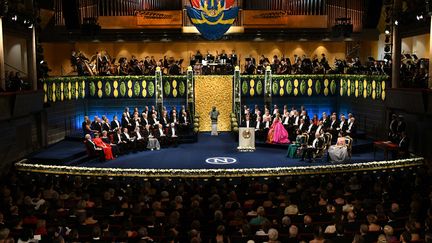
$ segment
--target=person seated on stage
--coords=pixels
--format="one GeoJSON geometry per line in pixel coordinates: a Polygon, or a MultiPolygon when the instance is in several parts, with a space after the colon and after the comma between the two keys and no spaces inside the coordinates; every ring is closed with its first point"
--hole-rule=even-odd
{"type": "Polygon", "coordinates": [[[302,157],[300,161],[304,161],[307,156],[309,162],[312,162],[312,158],[314,153],[318,152],[320,148],[324,145],[324,139],[320,136],[317,134],[315,134],[315,138],[312,143],[312,144],[307,146],[303,151],[302,157]]]}
{"type": "Polygon", "coordinates": [[[94,131],[98,131],[96,132],[101,133],[102,129],[102,125],[99,117],[97,116],[95,116],[93,122],[91,124],[91,129],[94,131]]]}
{"type": "Polygon", "coordinates": [[[181,112],[181,114],[179,118],[179,132],[182,134],[187,134],[189,129],[190,124],[187,112],[185,112],[187,111],[182,109],[181,112]]]}
{"type": "MultiPolygon", "coordinates": [[[[318,120],[315,114],[314,117],[310,123],[307,129],[307,133],[312,137],[313,133],[314,135],[316,131],[318,126],[318,120]]],[[[310,142],[312,142],[311,140],[310,142]]],[[[305,122],[306,124],[306,121],[305,122]]]]}
{"type": "Polygon", "coordinates": [[[106,160],[110,160],[114,159],[114,158],[111,147],[109,144],[102,142],[104,141],[100,138],[99,133],[95,133],[95,137],[93,140],[94,143],[97,147],[102,149],[104,154],[104,159],[106,160]]]}
{"type": "Polygon", "coordinates": [[[118,118],[116,114],[115,116],[114,114],[113,119],[111,122],[111,128],[113,132],[117,132],[117,130],[121,130],[121,125],[119,121],[118,122],[118,118]]]}
{"type": "Polygon", "coordinates": [[[330,126],[327,131],[331,133],[332,135],[333,141],[331,142],[335,142],[338,136],[339,121],[338,123],[337,118],[337,117],[334,113],[333,115],[332,113],[331,118],[330,126]]]}
{"type": "Polygon", "coordinates": [[[290,125],[289,127],[290,120],[289,111],[285,109],[284,108],[284,112],[282,118],[282,123],[288,132],[290,125]]]}
{"type": "Polygon", "coordinates": [[[343,115],[341,115],[341,120],[338,127],[335,129],[339,132],[337,133],[344,135],[348,127],[348,122],[347,124],[346,117],[343,115]]]}
{"type": "Polygon", "coordinates": [[[180,123],[179,122],[177,114],[177,110],[175,109],[174,108],[171,112],[171,113],[169,121],[170,123],[174,123],[176,126],[180,123]]]}
{"type": "Polygon", "coordinates": [[[323,129],[324,125],[323,127],[323,121],[318,121],[318,124],[316,129],[314,133],[317,134],[322,135],[324,132],[324,127],[323,129]]]}
{"type": "Polygon", "coordinates": [[[162,111],[161,125],[162,124],[164,130],[167,130],[170,126],[170,122],[168,117],[168,113],[165,109],[164,111],[162,111]]]}
{"type": "Polygon", "coordinates": [[[167,139],[168,141],[168,145],[171,146],[177,147],[178,145],[178,138],[177,131],[175,123],[170,123],[170,127],[168,129],[167,139]]]}
{"type": "Polygon", "coordinates": [[[398,116],[396,114],[392,114],[392,119],[389,126],[389,132],[388,139],[394,143],[398,141],[398,135],[397,131],[398,123],[398,116]]]}
{"type": "Polygon", "coordinates": [[[140,128],[141,124],[141,118],[140,120],[139,114],[138,112],[134,112],[134,114],[132,120],[132,125],[131,127],[134,131],[137,127],[140,128]]]}
{"type": "Polygon", "coordinates": [[[301,118],[303,119],[307,127],[309,127],[310,123],[310,119],[306,110],[305,111],[303,105],[302,107],[300,117],[301,118]]]}
{"type": "Polygon", "coordinates": [[[344,135],[347,136],[347,135],[353,138],[356,136],[357,129],[357,125],[355,121],[355,119],[356,118],[352,117],[351,116],[349,124],[347,128],[347,130],[346,130],[344,135]]]}
{"type": "Polygon", "coordinates": [[[277,114],[268,133],[267,139],[267,143],[274,144],[286,144],[290,143],[290,140],[288,138],[288,133],[285,129],[280,120],[279,114],[277,114]]]}
{"type": "Polygon", "coordinates": [[[161,146],[161,147],[165,147],[167,144],[167,137],[162,125],[163,124],[159,124],[157,129],[156,127],[155,131],[154,136],[158,139],[161,146]]]}
{"type": "Polygon", "coordinates": [[[104,153],[103,149],[99,147],[92,141],[91,136],[90,134],[86,134],[85,137],[85,141],[84,141],[89,158],[90,157],[99,157],[100,160],[103,161],[105,156],[104,153]]]}
{"type": "Polygon", "coordinates": [[[331,162],[338,163],[342,163],[350,160],[349,155],[345,137],[340,136],[337,138],[337,142],[336,145],[333,145],[329,147],[328,153],[329,161],[331,162]]]}
{"type": "Polygon", "coordinates": [[[240,126],[243,127],[249,128],[254,127],[253,120],[252,122],[251,118],[249,114],[245,116],[245,119],[242,125],[240,126]]]}
{"type": "Polygon", "coordinates": [[[125,111],[125,113],[124,111],[122,115],[121,124],[122,128],[131,128],[132,126],[129,115],[129,113],[125,111]]]}
{"type": "Polygon", "coordinates": [[[119,130],[118,128],[116,132],[113,136],[113,142],[118,148],[121,154],[123,154],[127,152],[128,150],[127,145],[127,141],[123,140],[122,131],[121,127],[119,130]]]}
{"type": "Polygon", "coordinates": [[[136,137],[133,137],[129,134],[128,129],[129,128],[123,128],[123,133],[121,135],[122,142],[123,141],[127,142],[125,143],[128,149],[134,151],[136,148],[136,137]]]}
{"type": "Polygon", "coordinates": [[[150,120],[148,118],[148,114],[144,112],[142,113],[141,126],[144,127],[147,125],[150,125],[150,120]]]}
{"type": "Polygon", "coordinates": [[[125,114],[127,118],[129,118],[130,120],[131,116],[130,111],[129,112],[129,107],[125,107],[124,110],[123,114],[125,114]]]}
{"type": "Polygon", "coordinates": [[[300,135],[306,132],[307,127],[306,127],[304,119],[300,119],[300,122],[296,131],[297,135],[300,135]]]}
{"type": "Polygon", "coordinates": [[[101,138],[103,142],[110,145],[112,152],[114,156],[114,157],[118,157],[118,156],[120,153],[119,145],[118,147],[116,144],[112,143],[111,139],[108,137],[108,133],[107,131],[103,131],[102,133],[102,137],[101,138]]]}
{"type": "Polygon", "coordinates": [[[270,130],[272,120],[272,116],[271,116],[268,108],[265,108],[265,112],[263,116],[263,118],[264,128],[263,128],[266,133],[268,133],[269,128],[270,130]]]}
{"type": "Polygon", "coordinates": [[[143,131],[143,135],[146,139],[147,137],[147,149],[151,150],[152,152],[154,149],[159,150],[160,148],[160,144],[157,138],[155,137],[150,125],[146,125],[144,130],[143,131]]]}
{"type": "Polygon", "coordinates": [[[102,131],[111,132],[112,132],[111,128],[111,124],[109,120],[106,116],[103,116],[102,119],[102,131]]]}
{"type": "Polygon", "coordinates": [[[330,128],[331,122],[331,121],[328,116],[326,112],[324,112],[323,111],[321,120],[323,124],[323,130],[326,131],[330,128]]]}
{"type": "Polygon", "coordinates": [[[405,131],[404,131],[402,132],[401,133],[401,138],[398,144],[399,149],[398,153],[398,157],[404,159],[408,158],[410,157],[409,148],[409,140],[405,131]]]}
{"type": "Polygon", "coordinates": [[[96,132],[98,131],[92,129],[91,126],[91,122],[88,116],[86,116],[85,115],[84,120],[82,124],[82,128],[84,135],[84,136],[88,134],[91,135],[95,133],[96,132]]]}
{"type": "Polygon", "coordinates": [[[147,146],[147,140],[141,132],[141,131],[140,127],[136,127],[134,131],[133,135],[136,139],[136,143],[137,149],[141,151],[145,149],[147,146]]]}
{"type": "Polygon", "coordinates": [[[149,122],[150,125],[154,127],[152,128],[156,128],[158,127],[160,123],[157,117],[157,115],[156,111],[152,113],[151,111],[151,113],[152,115],[149,122]]]}

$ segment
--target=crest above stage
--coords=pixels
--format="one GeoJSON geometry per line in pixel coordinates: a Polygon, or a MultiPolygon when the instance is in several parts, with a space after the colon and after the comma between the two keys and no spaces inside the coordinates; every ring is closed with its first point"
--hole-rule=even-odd
{"type": "Polygon", "coordinates": [[[187,6],[187,13],[192,23],[198,30],[205,39],[212,40],[216,40],[222,38],[225,33],[227,32],[234,22],[239,12],[239,8],[233,6],[235,0],[191,0],[191,7],[187,6]]]}

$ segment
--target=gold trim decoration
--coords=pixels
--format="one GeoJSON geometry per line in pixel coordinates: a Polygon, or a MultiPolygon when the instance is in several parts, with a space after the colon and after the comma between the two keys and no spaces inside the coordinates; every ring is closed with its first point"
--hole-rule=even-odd
{"type": "Polygon", "coordinates": [[[224,169],[140,169],[106,168],[71,166],[46,165],[40,164],[31,164],[25,159],[16,163],[15,166],[18,171],[51,174],[79,175],[84,176],[99,176],[122,177],[172,177],[193,178],[216,177],[269,176],[303,175],[314,174],[323,174],[368,171],[384,170],[420,166],[424,165],[424,157],[414,157],[409,159],[385,161],[378,161],[348,164],[333,164],[321,165],[301,166],[285,167],[263,168],[224,169]]]}

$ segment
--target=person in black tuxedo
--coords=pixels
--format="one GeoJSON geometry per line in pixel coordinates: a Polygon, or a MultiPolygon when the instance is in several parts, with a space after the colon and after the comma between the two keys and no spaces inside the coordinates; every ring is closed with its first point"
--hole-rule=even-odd
{"type": "Polygon", "coordinates": [[[122,141],[125,141],[128,149],[134,151],[135,151],[136,147],[136,137],[133,137],[129,134],[128,129],[129,128],[123,128],[123,132],[121,136],[122,141]]]}
{"type": "Polygon", "coordinates": [[[335,143],[337,139],[338,135],[339,121],[338,123],[337,116],[334,114],[332,114],[331,117],[330,126],[327,131],[332,134],[332,143],[335,143]]]}
{"type": "Polygon", "coordinates": [[[308,145],[308,147],[307,148],[303,150],[301,161],[304,161],[306,156],[307,156],[309,162],[312,162],[312,158],[314,153],[318,152],[318,151],[324,144],[324,140],[319,134],[315,134],[315,138],[312,143],[312,145],[308,145]]]}
{"type": "Polygon", "coordinates": [[[162,125],[164,130],[167,130],[170,126],[170,122],[167,114],[168,114],[166,110],[165,109],[162,113],[161,121],[160,121],[162,125]]]}
{"type": "Polygon", "coordinates": [[[140,127],[136,127],[133,134],[132,135],[134,136],[136,140],[136,146],[138,150],[143,151],[147,146],[147,142],[148,142],[146,137],[141,133],[141,131],[140,127]]]}
{"type": "Polygon", "coordinates": [[[129,112],[129,107],[125,107],[124,110],[124,112],[123,112],[127,117],[128,118],[130,119],[131,117],[130,110],[129,112]]]}
{"type": "Polygon", "coordinates": [[[102,123],[102,131],[110,132],[112,131],[110,122],[108,118],[104,117],[102,123]]]}
{"type": "Polygon", "coordinates": [[[150,125],[150,119],[149,121],[147,113],[145,113],[143,112],[142,114],[141,125],[143,129],[146,125],[150,125]]]}
{"type": "Polygon", "coordinates": [[[152,113],[152,115],[149,121],[149,123],[153,128],[157,128],[158,127],[160,122],[159,121],[157,117],[157,114],[156,113],[152,113]]]}
{"type": "Polygon", "coordinates": [[[251,119],[250,115],[246,115],[245,118],[244,122],[242,123],[241,127],[252,128],[254,127],[254,124],[252,120],[251,119]]]}
{"type": "Polygon", "coordinates": [[[93,131],[97,131],[99,133],[103,132],[102,131],[102,125],[99,117],[97,115],[96,117],[95,115],[94,120],[91,124],[91,128],[93,131]]]}
{"type": "Polygon", "coordinates": [[[356,136],[357,129],[357,125],[354,117],[351,117],[350,120],[350,122],[345,132],[345,136],[347,135],[353,138],[356,136]]]}
{"type": "Polygon", "coordinates": [[[323,124],[323,130],[326,131],[330,128],[331,125],[331,121],[327,115],[327,114],[328,113],[324,112],[323,111],[321,120],[323,124]]]}
{"type": "Polygon", "coordinates": [[[398,126],[398,116],[396,114],[392,114],[392,119],[389,126],[389,137],[388,135],[389,140],[395,143],[398,141],[398,134],[397,130],[398,126]]]}
{"type": "Polygon", "coordinates": [[[122,154],[126,152],[127,152],[127,142],[123,140],[122,135],[122,131],[121,129],[117,129],[116,133],[113,136],[113,142],[118,148],[120,153],[122,154]]]}
{"type": "Polygon", "coordinates": [[[111,127],[112,131],[115,131],[116,133],[116,131],[121,129],[121,124],[118,120],[118,118],[116,114],[115,116],[114,114],[113,119],[111,122],[111,127]]]}
{"type": "Polygon", "coordinates": [[[161,147],[166,147],[167,145],[167,137],[165,132],[164,132],[162,124],[159,124],[157,128],[155,129],[154,133],[155,139],[156,137],[159,142],[161,147]]]}
{"type": "Polygon", "coordinates": [[[174,106],[173,105],[169,113],[169,117],[171,118],[172,117],[174,112],[176,113],[177,111],[176,112],[176,107],[174,106]]]}
{"type": "Polygon", "coordinates": [[[255,129],[256,140],[265,141],[266,135],[264,131],[264,123],[262,121],[262,117],[260,116],[258,116],[256,121],[254,125],[255,129]]]}
{"type": "Polygon", "coordinates": [[[171,113],[169,121],[170,123],[174,123],[177,126],[179,123],[179,119],[177,114],[177,110],[173,110],[171,113]]]}
{"type": "Polygon", "coordinates": [[[308,128],[305,124],[305,123],[304,119],[300,119],[300,122],[297,128],[297,135],[300,135],[306,132],[308,128]]]}
{"type": "Polygon", "coordinates": [[[409,140],[407,136],[405,131],[404,130],[401,134],[401,138],[398,145],[399,149],[398,157],[403,158],[409,158],[410,154],[409,153],[409,140]]]}
{"type": "Polygon", "coordinates": [[[128,115],[129,113],[125,111],[125,113],[124,111],[122,115],[121,124],[122,128],[131,128],[132,126],[130,119],[130,117],[128,115]]]}
{"type": "Polygon", "coordinates": [[[348,127],[348,124],[345,116],[343,115],[341,115],[341,120],[338,127],[335,129],[337,130],[339,134],[343,135],[345,134],[348,127]]]}
{"type": "Polygon", "coordinates": [[[168,145],[171,146],[177,147],[178,145],[178,138],[177,129],[175,123],[170,123],[170,127],[168,129],[167,135],[168,145]]]}
{"type": "Polygon", "coordinates": [[[102,161],[104,160],[105,156],[102,148],[96,146],[96,144],[92,141],[91,136],[90,134],[86,134],[85,137],[85,141],[84,141],[89,157],[97,157],[102,161]]]}
{"type": "MultiPolygon", "coordinates": [[[[304,124],[305,123],[308,128],[310,124],[310,119],[308,115],[306,110],[302,110],[300,116],[300,118],[304,120],[304,124]]],[[[303,106],[302,109],[304,109],[303,106]]]]}
{"type": "Polygon", "coordinates": [[[182,113],[179,118],[179,132],[182,134],[187,134],[190,126],[190,123],[186,110],[183,110],[182,108],[182,113]]]}
{"type": "Polygon", "coordinates": [[[137,127],[140,128],[141,124],[141,118],[139,117],[139,113],[137,112],[135,112],[132,119],[131,126],[132,124],[131,128],[134,131],[137,127]]]}

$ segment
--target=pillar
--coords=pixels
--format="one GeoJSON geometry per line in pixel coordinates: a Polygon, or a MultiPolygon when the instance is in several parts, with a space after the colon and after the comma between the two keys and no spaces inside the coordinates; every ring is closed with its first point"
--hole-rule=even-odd
{"type": "Polygon", "coordinates": [[[4,51],[3,38],[3,26],[2,22],[3,20],[1,16],[0,19],[0,89],[5,90],[6,90],[5,69],[4,51]]]}
{"type": "MultiPolygon", "coordinates": [[[[399,31],[399,26],[394,24],[394,21],[392,24],[393,28],[393,32],[392,57],[392,88],[398,88],[400,83],[400,75],[401,55],[401,47],[402,43],[401,38],[399,31]]],[[[401,9],[401,0],[394,0],[393,21],[397,20],[399,21],[401,20],[396,17],[398,17],[401,9]]]]}
{"type": "Polygon", "coordinates": [[[32,90],[37,90],[38,86],[37,87],[38,82],[37,77],[37,69],[36,46],[36,29],[34,26],[32,29],[32,33],[29,51],[30,51],[29,60],[29,70],[28,74],[29,82],[33,83],[32,84],[32,90]]]}
{"type": "Polygon", "coordinates": [[[431,23],[430,34],[430,41],[429,46],[430,44],[429,57],[429,73],[428,88],[432,88],[432,18],[430,18],[431,23]]]}

